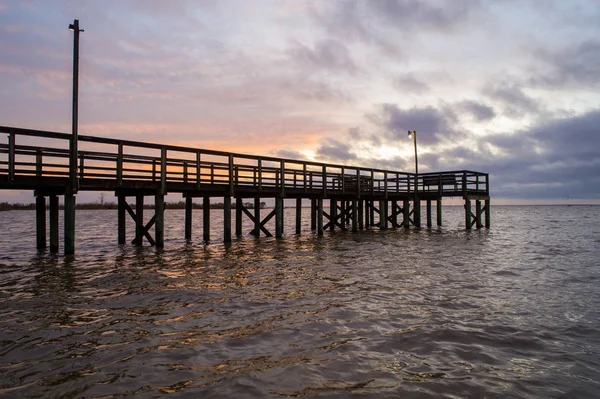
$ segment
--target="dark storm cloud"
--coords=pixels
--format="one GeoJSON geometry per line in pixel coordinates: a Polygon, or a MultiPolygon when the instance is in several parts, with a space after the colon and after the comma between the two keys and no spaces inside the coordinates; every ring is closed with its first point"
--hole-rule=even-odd
{"type": "Polygon", "coordinates": [[[334,140],[328,140],[318,148],[316,152],[317,158],[320,161],[324,161],[337,162],[344,163],[348,161],[352,161],[357,159],[357,155],[351,151],[351,147],[344,143],[334,140]]]}
{"type": "Polygon", "coordinates": [[[488,96],[489,98],[498,102],[502,105],[504,114],[507,116],[515,118],[524,116],[528,114],[533,114],[538,113],[541,109],[540,103],[525,93],[522,86],[514,83],[491,83],[484,90],[484,94],[488,96]]]}
{"type": "Polygon", "coordinates": [[[356,72],[357,68],[348,50],[344,44],[339,41],[330,39],[319,42],[312,48],[298,41],[293,42],[289,51],[292,60],[304,68],[308,68],[320,70],[338,71],[344,71],[352,74],[356,72]]]}
{"type": "Polygon", "coordinates": [[[283,149],[276,151],[273,156],[289,159],[300,160],[305,158],[305,156],[299,152],[291,149],[283,149]]]}
{"type": "Polygon", "coordinates": [[[408,130],[416,130],[419,138],[419,143],[430,145],[443,141],[459,139],[462,135],[458,132],[454,130],[452,126],[456,117],[450,109],[441,110],[432,107],[405,109],[400,109],[396,104],[383,104],[376,113],[369,115],[370,119],[383,130],[383,135],[388,138],[394,140],[400,139],[404,140],[408,130]]]}
{"type": "Polygon", "coordinates": [[[594,40],[588,40],[559,51],[545,50],[540,50],[538,53],[540,57],[550,68],[550,73],[534,77],[530,80],[533,85],[549,86],[553,87],[572,86],[572,85],[597,87],[600,82],[600,41],[594,40]]]}
{"type": "Polygon", "coordinates": [[[459,146],[446,150],[439,154],[424,154],[423,161],[440,170],[457,168],[490,172],[493,196],[521,198],[600,198],[600,115],[600,111],[594,111],[583,115],[549,121],[527,130],[508,135],[498,134],[482,138],[474,148],[459,146]],[[491,147],[497,148],[500,152],[493,152],[491,147]]]}
{"type": "Polygon", "coordinates": [[[440,4],[419,0],[381,0],[364,2],[362,3],[371,10],[381,19],[395,25],[403,30],[410,30],[415,28],[424,29],[422,28],[435,29],[443,31],[454,29],[458,24],[465,22],[469,17],[472,11],[480,7],[480,2],[475,0],[464,0],[456,2],[444,2],[440,4]]]}
{"type": "Polygon", "coordinates": [[[459,104],[458,107],[461,110],[470,114],[476,120],[480,122],[487,121],[493,119],[496,115],[496,114],[493,108],[485,104],[480,103],[475,101],[464,101],[459,104]]]}
{"type": "Polygon", "coordinates": [[[403,92],[422,93],[430,91],[430,87],[424,82],[416,77],[412,74],[405,74],[393,80],[394,86],[403,92]]]}

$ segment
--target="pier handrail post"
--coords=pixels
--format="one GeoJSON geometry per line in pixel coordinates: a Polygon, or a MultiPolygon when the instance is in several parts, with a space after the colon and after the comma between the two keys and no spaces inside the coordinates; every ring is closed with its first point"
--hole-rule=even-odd
{"type": "Polygon", "coordinates": [[[466,198],[467,190],[467,180],[466,171],[463,171],[462,181],[463,197],[466,198]]]}
{"type": "Polygon", "coordinates": [[[374,195],[374,170],[372,169],[370,170],[371,174],[371,195],[374,195]]]}
{"type": "Polygon", "coordinates": [[[387,200],[388,195],[387,178],[387,171],[385,171],[384,174],[384,196],[387,200]]]}
{"type": "Polygon", "coordinates": [[[327,176],[326,165],[323,165],[322,168],[322,181],[323,195],[326,199],[327,189],[327,176]]]}
{"type": "Polygon", "coordinates": [[[306,191],[307,189],[307,167],[306,162],[303,162],[303,190],[306,191]]]}
{"type": "Polygon", "coordinates": [[[360,172],[360,168],[357,168],[356,171],[357,189],[357,197],[360,198],[361,194],[361,185],[360,176],[361,178],[360,172]]]}
{"type": "Polygon", "coordinates": [[[258,186],[259,190],[262,190],[262,159],[260,156],[258,159],[258,186]]]}
{"type": "Polygon", "coordinates": [[[121,140],[118,145],[117,166],[116,164],[117,180],[117,184],[118,186],[122,186],[123,169],[123,143],[121,140]]]}
{"type": "Polygon", "coordinates": [[[37,151],[36,149],[36,176],[38,177],[42,177],[42,167],[43,163],[42,154],[42,150],[38,149],[37,151]]]}
{"type": "Polygon", "coordinates": [[[202,152],[198,151],[196,153],[196,183],[197,187],[199,187],[201,183],[201,153],[202,152]]]}
{"type": "Polygon", "coordinates": [[[8,137],[9,141],[9,157],[8,161],[9,165],[9,178],[12,182],[15,178],[15,159],[16,161],[15,154],[15,133],[11,132],[8,137]]]}
{"type": "Polygon", "coordinates": [[[167,170],[167,149],[163,146],[161,149],[161,173],[160,194],[163,194],[162,195],[166,194],[166,190],[167,170]]]}
{"type": "Polygon", "coordinates": [[[280,192],[282,197],[284,196],[285,186],[285,162],[286,161],[282,160],[280,162],[281,185],[280,192]]]}
{"type": "Polygon", "coordinates": [[[486,178],[486,195],[490,196],[489,195],[489,174],[485,174],[486,178]]]}
{"type": "Polygon", "coordinates": [[[229,154],[228,160],[228,164],[229,184],[229,192],[230,196],[233,196],[234,190],[234,167],[233,162],[234,164],[234,159],[232,154],[229,154]]]}

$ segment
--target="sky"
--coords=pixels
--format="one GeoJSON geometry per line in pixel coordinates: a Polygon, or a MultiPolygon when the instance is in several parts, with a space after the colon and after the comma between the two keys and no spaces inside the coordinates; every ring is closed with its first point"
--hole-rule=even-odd
{"type": "MultiPolygon", "coordinates": [[[[464,169],[490,173],[491,199],[497,203],[600,203],[600,1],[536,0],[202,0],[54,1],[0,0],[0,125],[66,132],[70,132],[73,34],[67,27],[77,17],[83,30],[80,40],[79,133],[237,152],[414,172],[414,149],[406,131],[417,130],[420,173],[464,169]]],[[[32,202],[33,192],[0,192],[0,201],[32,202]]]]}

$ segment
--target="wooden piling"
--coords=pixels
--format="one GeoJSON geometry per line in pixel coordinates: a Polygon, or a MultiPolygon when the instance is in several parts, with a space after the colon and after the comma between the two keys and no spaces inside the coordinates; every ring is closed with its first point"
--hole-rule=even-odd
{"type": "Polygon", "coordinates": [[[207,243],[210,239],[210,197],[203,197],[203,240],[207,243]]]}
{"type": "Polygon", "coordinates": [[[431,200],[426,200],[426,223],[428,228],[431,228],[432,226],[432,207],[431,200]]]}
{"type": "Polygon", "coordinates": [[[318,198],[317,203],[317,223],[318,235],[323,235],[323,198],[318,198]]]}
{"type": "Polygon", "coordinates": [[[64,194],[64,251],[65,255],[70,255],[74,254],[75,246],[75,203],[76,201],[75,196],[72,192],[64,194]]]}
{"type": "Polygon", "coordinates": [[[490,199],[486,199],[485,202],[485,226],[486,228],[490,228],[491,220],[490,199]]]}
{"type": "Polygon", "coordinates": [[[301,234],[301,227],[302,220],[301,222],[302,212],[302,198],[296,198],[296,234],[301,234]]]}
{"type": "Polygon", "coordinates": [[[364,200],[358,200],[358,203],[357,212],[355,216],[357,218],[358,222],[358,229],[363,231],[364,227],[364,200]]]}
{"type": "Polygon", "coordinates": [[[46,209],[45,196],[41,195],[37,195],[36,200],[36,246],[38,250],[42,250],[46,248],[46,209]]]}
{"type": "Polygon", "coordinates": [[[482,222],[482,217],[481,219],[482,213],[481,200],[476,200],[476,227],[477,229],[481,229],[483,227],[482,222]]]}
{"type": "Polygon", "coordinates": [[[441,198],[436,201],[437,203],[436,218],[437,216],[437,226],[442,226],[442,200],[441,198]]]}
{"type": "Polygon", "coordinates": [[[237,196],[236,201],[236,206],[235,227],[235,232],[236,236],[238,236],[242,235],[242,222],[243,214],[242,216],[243,199],[237,196]]]}
{"type": "Polygon", "coordinates": [[[330,199],[330,231],[334,231],[335,226],[335,222],[337,218],[337,201],[333,199],[330,199]]]}
{"type": "Polygon", "coordinates": [[[59,207],[58,196],[55,194],[51,194],[49,197],[49,209],[50,217],[49,215],[50,227],[50,253],[57,253],[59,249],[59,207]]]}
{"type": "Polygon", "coordinates": [[[260,236],[261,217],[260,219],[260,198],[255,196],[254,201],[254,231],[253,229],[256,238],[260,236]]]}
{"type": "Polygon", "coordinates": [[[375,226],[375,212],[374,201],[372,200],[370,201],[369,214],[369,225],[371,226],[375,226]]]}
{"type": "Polygon", "coordinates": [[[136,194],[136,233],[134,243],[134,245],[141,246],[143,241],[144,233],[144,223],[143,219],[144,209],[143,210],[144,204],[144,194],[136,194]]]}
{"type": "Polygon", "coordinates": [[[417,197],[415,197],[414,202],[413,214],[414,222],[415,227],[421,227],[421,210],[420,199],[417,197]]]}
{"type": "Polygon", "coordinates": [[[118,245],[124,245],[126,241],[126,196],[120,193],[117,195],[118,207],[117,211],[118,215],[118,245]]]}
{"type": "Polygon", "coordinates": [[[190,240],[192,239],[192,211],[193,213],[192,206],[193,206],[192,197],[188,196],[186,197],[185,198],[185,222],[184,220],[185,228],[185,239],[189,241],[190,240]]]}
{"type": "Polygon", "coordinates": [[[403,224],[404,228],[409,228],[410,226],[410,201],[408,200],[403,200],[403,224]]]}
{"type": "MultiPolygon", "coordinates": [[[[164,248],[164,209],[165,211],[164,194],[155,194],[155,221],[154,225],[155,229],[155,244],[157,248],[164,248]]],[[[190,207],[190,239],[191,237],[191,205],[190,207]]],[[[191,198],[190,201],[191,204],[191,198]]],[[[186,203],[187,206],[187,200],[186,203]]]]}
{"type": "Polygon", "coordinates": [[[315,198],[311,198],[311,210],[310,215],[311,231],[315,231],[317,228],[317,199],[315,198]]]}
{"type": "Polygon", "coordinates": [[[465,206],[464,204],[465,210],[465,217],[466,229],[469,230],[471,229],[472,221],[471,205],[471,201],[469,199],[465,199],[465,206]]]}
{"type": "Polygon", "coordinates": [[[380,200],[379,203],[379,226],[380,230],[386,230],[388,226],[387,225],[387,215],[386,217],[387,211],[387,200],[380,200]]]}
{"type": "Polygon", "coordinates": [[[343,201],[340,201],[340,211],[341,215],[340,219],[340,223],[342,227],[342,231],[346,229],[347,220],[346,209],[347,209],[345,200],[341,200],[343,201]]]}
{"type": "Polygon", "coordinates": [[[231,197],[228,195],[224,197],[224,210],[223,208],[224,215],[223,224],[224,222],[223,229],[223,234],[224,234],[223,238],[224,242],[231,242],[232,237],[231,232],[231,197]]]}
{"type": "Polygon", "coordinates": [[[278,238],[282,238],[283,234],[283,198],[279,196],[275,198],[275,231],[276,229],[275,237],[278,238]]]}
{"type": "Polygon", "coordinates": [[[358,207],[357,200],[353,200],[352,202],[351,200],[352,206],[352,216],[351,218],[352,232],[357,232],[358,230],[358,220],[357,213],[358,213],[357,209],[358,207]]]}

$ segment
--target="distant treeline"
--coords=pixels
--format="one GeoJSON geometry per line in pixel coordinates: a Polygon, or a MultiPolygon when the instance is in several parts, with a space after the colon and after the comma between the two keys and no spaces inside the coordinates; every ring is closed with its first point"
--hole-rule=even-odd
{"type": "MultiPolygon", "coordinates": [[[[86,203],[76,204],[76,209],[90,210],[107,209],[117,209],[117,204],[112,202],[103,202],[101,203],[86,203]]],[[[25,204],[21,203],[16,203],[12,204],[5,202],[0,202],[0,211],[19,210],[36,210],[36,204],[34,203],[25,204]]],[[[178,202],[166,202],[165,204],[167,209],[185,209],[185,201],[180,201],[178,202]]],[[[224,209],[224,204],[222,203],[211,203],[211,209],[224,209]]],[[[202,209],[203,207],[201,203],[192,203],[192,209],[202,209]]],[[[254,204],[249,202],[245,202],[244,205],[247,209],[254,209],[254,204]]],[[[154,209],[154,204],[145,204],[143,209],[154,209]]],[[[260,202],[260,209],[265,208],[266,204],[265,202],[260,202]]],[[[135,208],[135,204],[130,204],[131,208],[135,208]]],[[[58,208],[63,209],[62,203],[58,208]]]]}

